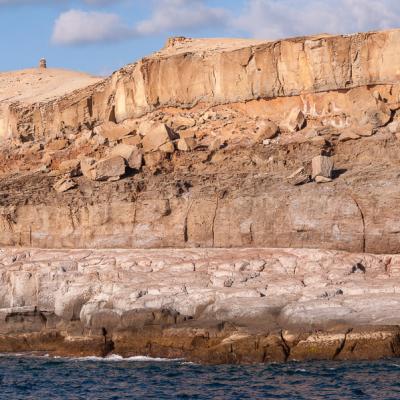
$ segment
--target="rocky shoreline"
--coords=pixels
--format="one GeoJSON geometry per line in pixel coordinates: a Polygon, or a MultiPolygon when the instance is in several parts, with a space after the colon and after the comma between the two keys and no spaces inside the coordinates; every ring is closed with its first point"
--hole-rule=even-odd
{"type": "Polygon", "coordinates": [[[314,361],[323,360],[346,361],[374,360],[400,357],[400,328],[391,326],[362,327],[313,332],[291,331],[281,331],[253,333],[242,329],[233,324],[227,327],[223,324],[208,327],[198,328],[185,325],[169,325],[165,323],[155,322],[153,326],[118,334],[109,339],[100,334],[82,337],[72,337],[64,336],[63,332],[35,333],[0,335],[0,352],[4,354],[23,354],[44,355],[52,357],[87,357],[91,356],[106,357],[117,355],[126,358],[138,356],[171,359],[179,359],[202,364],[239,364],[278,363],[294,361],[314,361]]]}
{"type": "Polygon", "coordinates": [[[321,35],[275,41],[172,38],[165,48],[102,79],[71,71],[41,68],[0,74],[0,352],[41,352],[52,355],[78,356],[118,354],[125,357],[139,355],[184,359],[206,363],[246,363],[320,359],[349,360],[400,356],[400,250],[399,167],[400,119],[399,30],[339,36],[321,35]]]}
{"type": "Polygon", "coordinates": [[[141,355],[156,357],[179,358],[205,363],[240,363],[281,362],[293,360],[356,360],[400,356],[400,256],[376,255],[316,250],[286,249],[176,249],[154,250],[70,250],[2,249],[0,253],[0,352],[39,352],[61,356],[80,356],[117,354],[126,357],[141,355]]]}

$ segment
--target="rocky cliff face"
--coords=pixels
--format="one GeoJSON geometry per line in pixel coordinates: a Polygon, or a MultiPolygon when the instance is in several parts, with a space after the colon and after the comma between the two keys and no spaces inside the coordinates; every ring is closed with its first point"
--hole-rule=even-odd
{"type": "MultiPolygon", "coordinates": [[[[332,111],[314,101],[316,93],[348,90],[356,87],[379,85],[396,85],[400,76],[398,46],[400,35],[398,30],[345,36],[319,36],[284,40],[276,42],[258,42],[242,40],[207,40],[185,39],[170,42],[162,51],[124,68],[88,90],[81,90],[54,100],[39,104],[33,100],[29,109],[24,103],[11,104],[9,108],[10,119],[9,132],[21,132],[22,119],[33,124],[32,129],[38,134],[55,133],[66,127],[76,128],[85,124],[91,124],[111,119],[118,123],[128,119],[135,118],[160,108],[169,107],[191,108],[198,103],[205,103],[209,105],[226,104],[261,99],[311,95],[308,104],[304,104],[305,110],[316,116],[329,117],[332,111]]],[[[393,97],[397,103],[399,93],[397,85],[393,97]]],[[[344,109],[340,104],[335,105],[331,102],[330,107],[344,109]]],[[[348,112],[354,112],[357,108],[347,108],[348,112]]]]}
{"type": "MultiPolygon", "coordinates": [[[[213,353],[206,349],[224,346],[215,361],[239,361],[244,361],[250,345],[259,349],[246,360],[286,360],[301,340],[308,342],[296,357],[308,358],[312,342],[329,349],[317,357],[335,358],[353,334],[352,345],[365,349],[357,355],[351,350],[346,357],[372,357],[369,349],[378,346],[377,356],[398,354],[398,335],[393,310],[397,305],[397,278],[390,272],[400,251],[399,198],[400,83],[399,30],[344,36],[319,36],[271,42],[173,38],[162,51],[124,68],[103,80],[69,72],[69,84],[58,85],[67,72],[54,70],[26,71],[0,75],[0,174],[0,242],[1,246],[62,249],[58,252],[42,252],[38,263],[36,250],[18,253],[12,262],[2,261],[4,328],[9,336],[0,346],[6,352],[13,334],[28,329],[36,347],[66,353],[70,337],[74,337],[71,353],[85,353],[75,337],[83,337],[89,351],[104,352],[102,328],[109,332],[104,343],[116,345],[122,355],[133,352],[207,359],[213,353]],[[164,252],[149,251],[145,262],[142,250],[115,252],[114,248],[137,249],[170,248],[164,252]],[[297,262],[279,262],[286,273],[284,280],[275,267],[282,254],[297,262]],[[377,309],[371,310],[363,302],[374,293],[377,297],[377,309]],[[294,271],[316,262],[308,278],[294,271]],[[69,297],[73,304],[66,315],[58,302],[69,297]],[[307,333],[306,337],[283,335],[285,329],[307,333]],[[311,333],[316,325],[329,335],[322,338],[311,333]],[[240,340],[240,352],[225,352],[240,340]],[[270,252],[267,248],[311,249],[270,252]],[[264,315],[268,322],[260,328],[255,321],[264,315]],[[181,277],[187,292],[174,288],[181,277]],[[271,338],[274,355],[264,355],[271,338]],[[100,251],[66,252],[73,249],[110,249],[100,251]],[[135,331],[138,317],[148,322],[135,331]],[[234,328],[218,329],[219,323],[230,323],[234,328]],[[158,340],[140,342],[138,338],[150,336],[158,340]],[[260,271],[251,263],[266,262],[260,271]],[[199,333],[204,326],[212,326],[211,331],[199,333]],[[176,341],[176,331],[187,343],[176,341]],[[257,347],[262,332],[265,345],[257,347]],[[225,253],[229,262],[225,265],[220,256],[225,253]],[[243,323],[245,333],[236,329],[243,323]],[[54,257],[62,263],[53,265],[54,257]]],[[[17,337],[14,350],[24,348],[17,337]]],[[[4,260],[15,255],[7,249],[4,260]]]]}
{"type": "Polygon", "coordinates": [[[400,355],[399,310],[400,260],[398,256],[379,256],[308,250],[228,250],[74,251],[8,250],[1,252],[0,329],[0,351],[45,351],[55,355],[71,355],[106,354],[111,351],[127,356],[145,354],[157,356],[184,357],[195,361],[212,362],[259,362],[307,359],[370,359],[400,355]]]}
{"type": "MultiPolygon", "coordinates": [[[[41,90],[17,97],[15,102],[3,99],[2,106],[9,122],[5,134],[12,136],[3,143],[1,166],[6,175],[1,182],[0,236],[2,244],[49,247],[241,247],[246,246],[305,247],[389,253],[399,251],[399,242],[395,202],[399,196],[395,186],[386,181],[394,178],[398,164],[397,143],[399,97],[397,47],[399,30],[347,36],[324,36],[292,39],[276,42],[255,42],[239,40],[172,39],[165,49],[117,72],[107,79],[71,92],[90,78],[74,77],[73,85],[51,93],[50,77],[41,90]],[[65,166],[89,157],[93,167],[85,176],[93,177],[94,162],[117,155],[132,155],[133,145],[138,151],[135,168],[121,166],[117,176],[103,175],[112,165],[104,164],[97,180],[126,178],[116,183],[91,183],[86,177],[64,182],[61,188],[71,187],[71,192],[59,195],[53,190],[55,176],[71,173],[65,166]],[[335,182],[328,185],[295,186],[286,179],[301,167],[309,168],[312,157],[325,153],[335,160],[335,182]],[[165,137],[156,124],[166,126],[165,137]]],[[[55,71],[39,73],[55,76],[55,71]]],[[[82,174],[78,164],[75,175],[82,174]]]]}

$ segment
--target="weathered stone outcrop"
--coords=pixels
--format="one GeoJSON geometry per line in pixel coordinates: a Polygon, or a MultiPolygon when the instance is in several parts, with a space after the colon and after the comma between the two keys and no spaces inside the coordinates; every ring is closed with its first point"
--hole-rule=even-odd
{"type": "Polygon", "coordinates": [[[399,174],[400,160],[400,30],[343,36],[324,35],[275,41],[173,39],[166,48],[103,79],[67,72],[72,85],[57,85],[66,72],[44,69],[0,75],[0,238],[0,246],[17,248],[0,250],[0,351],[40,350],[58,355],[106,354],[113,351],[123,355],[146,354],[212,362],[261,362],[300,359],[364,359],[400,355],[398,271],[400,248],[399,174]]]}
{"type": "MultiPolygon", "coordinates": [[[[22,101],[10,104],[0,120],[0,127],[8,126],[0,135],[10,132],[25,135],[30,133],[37,135],[50,134],[66,128],[77,128],[106,121],[120,122],[143,115],[156,109],[169,106],[185,108],[192,107],[199,102],[213,105],[285,97],[302,96],[303,106],[309,112],[320,115],[329,112],[329,108],[340,108],[340,104],[319,105],[316,99],[316,93],[346,91],[352,88],[379,85],[391,86],[398,84],[400,58],[398,48],[400,30],[394,30],[343,36],[331,36],[327,35],[283,40],[275,42],[236,40],[204,40],[188,39],[120,70],[107,79],[93,86],[51,101],[36,103],[34,99],[29,99],[28,105],[22,101]]],[[[397,85],[391,94],[398,103],[399,90],[397,85]]],[[[363,110],[369,108],[364,104],[363,110]]]]}
{"type": "Polygon", "coordinates": [[[397,205],[399,197],[397,182],[399,156],[397,139],[380,139],[374,137],[361,139],[356,152],[351,142],[340,143],[336,149],[334,181],[323,186],[312,182],[295,187],[286,179],[305,159],[310,162],[319,148],[311,144],[287,146],[262,146],[245,149],[220,150],[212,156],[210,162],[202,162],[209,152],[183,152],[173,157],[175,161],[164,160],[159,174],[153,175],[145,166],[144,172],[134,174],[114,183],[92,182],[84,176],[73,178],[78,187],[58,196],[52,186],[58,178],[48,176],[43,172],[13,175],[0,181],[0,241],[1,245],[58,248],[116,248],[198,247],[299,247],[332,249],[359,252],[400,253],[400,239],[398,225],[400,217],[397,205]],[[174,162],[174,170],[168,172],[174,162]]]}
{"type": "Polygon", "coordinates": [[[400,260],[398,256],[380,256],[304,250],[227,250],[103,251],[46,251],[38,250],[0,251],[0,351],[25,351],[34,349],[55,355],[105,355],[111,352],[125,356],[142,355],[177,357],[212,363],[263,362],[312,359],[375,359],[380,357],[400,355],[399,328],[400,301],[397,293],[400,283],[400,260]]]}

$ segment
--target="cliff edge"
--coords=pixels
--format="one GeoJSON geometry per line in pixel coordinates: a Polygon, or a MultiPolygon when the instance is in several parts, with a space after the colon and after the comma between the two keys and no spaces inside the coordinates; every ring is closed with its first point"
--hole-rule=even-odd
{"type": "Polygon", "coordinates": [[[398,255],[400,251],[399,170],[400,110],[400,29],[343,36],[321,35],[273,41],[171,38],[163,49],[102,79],[60,70],[30,70],[0,74],[0,238],[1,252],[0,333],[0,351],[35,349],[61,354],[100,354],[114,351],[126,355],[145,353],[213,362],[276,361],[303,358],[369,358],[399,355],[398,308],[398,255]]]}

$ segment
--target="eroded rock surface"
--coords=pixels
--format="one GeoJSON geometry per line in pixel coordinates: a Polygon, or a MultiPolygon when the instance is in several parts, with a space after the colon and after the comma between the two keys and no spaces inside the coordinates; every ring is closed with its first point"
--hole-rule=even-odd
{"type": "Polygon", "coordinates": [[[238,249],[168,250],[115,250],[111,251],[89,250],[54,251],[53,250],[2,250],[0,254],[0,351],[40,350],[56,354],[80,355],[113,352],[126,356],[141,354],[181,357],[207,362],[243,362],[282,361],[290,359],[373,359],[379,357],[400,355],[400,297],[400,256],[382,256],[311,250],[238,249]],[[107,344],[104,348],[104,333],[107,344]]]}
{"type": "Polygon", "coordinates": [[[399,355],[399,304],[397,267],[400,250],[399,171],[400,110],[399,57],[400,30],[343,36],[324,35],[276,41],[175,39],[159,52],[127,66],[106,79],[49,69],[0,74],[0,245],[15,249],[2,250],[0,264],[0,334],[0,351],[41,350],[56,354],[146,354],[215,362],[245,362],[319,358],[340,359],[370,358],[399,355]],[[16,250],[24,247],[60,250],[16,250]],[[61,75],[70,77],[59,85],[61,75]]]}
{"type": "MultiPolygon", "coordinates": [[[[397,170],[399,166],[398,149],[399,95],[397,51],[399,30],[344,36],[322,36],[270,42],[183,39],[101,81],[90,78],[93,85],[78,89],[88,77],[76,77],[77,90],[70,93],[64,88],[48,90],[48,80],[30,94],[7,98],[3,95],[1,103],[7,110],[8,121],[0,157],[0,243],[4,245],[54,247],[249,247],[304,247],[395,254],[399,249],[397,170]],[[334,170],[312,173],[311,162],[319,156],[328,157],[335,166],[334,170]],[[57,196],[53,188],[60,176],[67,173],[69,190],[57,196]]],[[[7,79],[9,86],[15,78],[11,73],[7,79]]],[[[51,69],[35,73],[52,74],[51,69]]]]}

